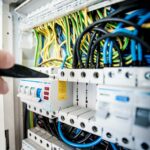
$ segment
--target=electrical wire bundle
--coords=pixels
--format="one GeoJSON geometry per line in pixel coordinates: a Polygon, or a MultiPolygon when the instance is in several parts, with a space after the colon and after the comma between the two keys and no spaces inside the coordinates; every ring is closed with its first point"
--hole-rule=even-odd
{"type": "Polygon", "coordinates": [[[108,16],[102,19],[96,21],[89,25],[80,35],[77,40],[74,48],[73,63],[73,68],[99,68],[116,66],[130,66],[128,65],[135,66],[146,66],[150,65],[149,63],[150,53],[150,45],[147,43],[145,38],[148,36],[149,30],[147,30],[147,35],[144,28],[150,29],[150,23],[149,25],[150,18],[149,3],[145,4],[148,6],[144,7],[138,0],[136,5],[132,2],[126,6],[120,6],[118,9],[112,10],[108,16]],[[87,54],[83,53],[81,49],[84,49],[82,43],[84,39],[88,39],[88,49],[87,54]],[[108,23],[114,24],[115,25],[108,29],[108,23]]]}
{"type": "Polygon", "coordinates": [[[150,52],[149,50],[150,46],[147,44],[148,40],[146,37],[148,36],[150,27],[149,18],[149,9],[150,5],[148,1],[146,6],[141,2],[137,0],[128,1],[118,6],[107,7],[102,9],[89,12],[85,9],[69,15],[35,28],[34,30],[36,37],[37,44],[36,47],[35,62],[34,66],[47,66],[45,67],[54,66],[64,68],[102,68],[106,66],[111,66],[115,67],[120,66],[146,66],[150,65],[150,52]]]}
{"type": "MultiPolygon", "coordinates": [[[[34,66],[47,66],[45,67],[54,66],[64,68],[72,68],[73,58],[74,48],[77,37],[82,33],[85,28],[97,20],[98,20],[107,16],[110,10],[109,8],[103,8],[105,9],[89,12],[85,9],[69,15],[43,25],[35,28],[34,31],[36,39],[36,46],[35,59],[34,66]]],[[[88,39],[83,39],[82,44],[83,48],[81,48],[82,53],[86,56],[87,54],[89,43],[90,36],[88,36],[88,39]]],[[[106,25],[108,26],[106,27],[110,28],[114,26],[114,25],[110,23],[106,25]]]]}
{"type": "Polygon", "coordinates": [[[93,150],[101,149],[106,150],[118,150],[116,149],[124,150],[123,148],[119,146],[101,139],[101,137],[99,137],[90,133],[84,131],[68,125],[66,124],[61,124],[56,118],[52,119],[42,116],[38,114],[34,113],[33,116],[34,116],[34,120],[32,121],[28,118],[25,119],[26,122],[25,127],[25,138],[27,135],[27,129],[32,128],[38,126],[41,128],[42,128],[48,132],[53,136],[54,136],[60,140],[61,140],[67,144],[68,145],[72,147],[80,149],[93,150]],[[33,122],[33,124],[31,127],[31,122],[33,122]]]}
{"type": "Polygon", "coordinates": [[[94,150],[98,149],[111,150],[117,150],[117,147],[120,147],[112,143],[110,143],[101,139],[101,138],[92,134],[76,128],[70,126],[66,124],[62,124],[56,119],[51,119],[41,116],[37,114],[35,114],[36,118],[36,122],[35,126],[39,126],[39,127],[44,129],[52,135],[66,143],[68,145],[72,147],[81,149],[83,148],[87,150],[94,150]]]}

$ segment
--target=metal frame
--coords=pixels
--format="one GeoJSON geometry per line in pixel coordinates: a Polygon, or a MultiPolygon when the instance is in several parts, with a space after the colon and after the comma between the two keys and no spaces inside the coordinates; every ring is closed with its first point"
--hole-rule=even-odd
{"type": "MultiPolygon", "coordinates": [[[[15,124],[14,105],[14,93],[13,83],[13,79],[9,78],[4,79],[8,82],[9,88],[9,93],[5,95],[0,95],[0,121],[1,119],[0,128],[1,132],[0,137],[0,141],[1,149],[4,150],[8,148],[12,150],[16,150],[15,139],[15,124]],[[9,137],[5,138],[5,131],[7,131],[9,137]],[[8,142],[9,140],[9,144],[8,142]]],[[[0,48],[4,50],[7,50],[8,52],[13,53],[13,40],[12,42],[13,37],[12,20],[12,16],[9,11],[9,5],[4,3],[1,0],[0,3],[0,23],[1,21],[0,28],[0,38],[1,36],[0,43],[0,48]]]]}

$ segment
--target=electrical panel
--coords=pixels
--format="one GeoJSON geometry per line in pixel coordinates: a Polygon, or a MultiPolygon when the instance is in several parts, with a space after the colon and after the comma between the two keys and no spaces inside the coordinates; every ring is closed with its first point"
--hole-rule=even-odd
{"type": "Polygon", "coordinates": [[[18,37],[20,42],[18,47],[22,50],[23,55],[23,64],[50,76],[47,78],[37,78],[21,79],[17,84],[17,96],[23,104],[24,139],[22,141],[22,150],[71,150],[76,149],[97,150],[101,149],[114,150],[120,149],[139,150],[150,150],[150,45],[150,41],[148,37],[150,33],[150,3],[145,0],[142,2],[138,0],[100,0],[61,0],[49,1],[32,0],[23,2],[18,6],[14,10],[18,18],[19,33],[18,37]]]}

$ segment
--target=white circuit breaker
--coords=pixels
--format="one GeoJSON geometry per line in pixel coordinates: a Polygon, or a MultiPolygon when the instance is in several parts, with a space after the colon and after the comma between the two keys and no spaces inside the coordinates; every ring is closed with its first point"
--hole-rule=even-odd
{"type": "Polygon", "coordinates": [[[22,149],[20,150],[45,150],[45,149],[30,139],[24,139],[22,142],[22,149]]]}
{"type": "Polygon", "coordinates": [[[50,79],[37,79],[39,80],[34,79],[22,80],[21,79],[18,91],[18,96],[21,100],[22,101],[28,104],[28,106],[31,110],[31,106],[33,109],[33,111],[41,113],[44,111],[45,111],[47,115],[57,115],[58,111],[62,109],[67,107],[72,106],[72,84],[66,82],[53,80],[49,78],[50,79]]]}
{"type": "Polygon", "coordinates": [[[30,139],[28,140],[32,141],[38,145],[42,145],[40,146],[45,150],[72,150],[74,149],[68,146],[58,139],[50,134],[46,131],[39,127],[37,127],[35,128],[29,129],[28,132],[28,139],[26,140],[30,139]]]}
{"type": "Polygon", "coordinates": [[[96,120],[102,125],[103,131],[102,135],[103,139],[105,139],[113,142],[117,142],[121,145],[125,147],[127,147],[131,149],[134,147],[135,149],[139,149],[143,141],[144,144],[145,145],[149,145],[150,143],[148,139],[150,139],[150,107],[150,96],[149,89],[132,88],[128,88],[109,86],[103,86],[99,85],[97,89],[97,93],[96,114],[96,120]],[[142,140],[140,139],[144,139],[138,144],[137,145],[136,141],[142,140]],[[144,141],[148,141],[145,144],[144,141]]]}

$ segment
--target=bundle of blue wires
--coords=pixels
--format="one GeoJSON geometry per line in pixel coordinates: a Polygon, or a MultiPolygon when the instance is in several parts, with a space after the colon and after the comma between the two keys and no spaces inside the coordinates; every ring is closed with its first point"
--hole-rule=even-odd
{"type": "MultiPolygon", "coordinates": [[[[150,13],[145,14],[139,21],[138,24],[140,26],[144,23],[149,19],[150,19],[150,13]]],[[[141,62],[143,57],[142,54],[142,47],[140,43],[137,44],[138,48],[138,61],[140,61],[141,62]]],[[[131,43],[132,46],[135,50],[136,44],[136,42],[132,40],[131,43]]],[[[137,29],[136,31],[135,29],[134,34],[137,35],[138,33],[137,29]]]]}
{"type": "MultiPolygon", "coordinates": [[[[112,50],[113,46],[113,42],[112,40],[111,42],[109,38],[107,39],[106,39],[103,49],[103,54],[104,64],[107,65],[108,63],[108,61],[111,66],[112,64],[112,55],[113,51],[112,50]],[[107,51],[108,43],[110,42],[109,47],[109,61],[107,59],[107,51]]],[[[132,32],[126,29],[121,28],[123,24],[121,22],[117,27],[113,33],[117,33],[119,32],[131,34],[136,36],[138,33],[137,29],[132,32]]],[[[146,11],[147,10],[139,9],[141,10],[136,10],[136,11],[128,15],[123,19],[127,20],[130,20],[138,16],[139,16],[143,15],[146,11]]],[[[137,59],[136,54],[136,42],[135,40],[131,40],[131,52],[132,60],[134,63],[137,59]]],[[[141,62],[143,57],[142,54],[142,47],[140,43],[137,43],[138,55],[138,61],[141,62]]],[[[138,25],[140,26],[146,21],[150,18],[150,13],[145,14],[147,15],[141,16],[143,17],[139,20],[138,25]]]]}
{"type": "MultiPolygon", "coordinates": [[[[104,64],[108,64],[107,57],[107,48],[109,41],[109,39],[106,39],[103,49],[103,52],[104,64]]],[[[143,13],[144,10],[138,10],[132,13],[133,14],[128,15],[123,19],[128,20],[129,20],[137,16],[137,15],[141,15],[139,14],[143,13]]],[[[113,43],[111,40],[109,48],[109,64],[112,64],[112,53],[113,43]]],[[[120,23],[115,30],[114,33],[118,32],[122,32],[121,31],[124,30],[123,32],[125,32],[126,34],[126,30],[128,32],[127,33],[131,34],[133,33],[131,32],[128,31],[128,30],[121,29],[123,28],[121,28],[123,24],[121,23],[120,23]]],[[[136,59],[136,54],[133,47],[132,49],[131,47],[131,51],[132,59],[134,62],[136,59]]]]}
{"type": "MultiPolygon", "coordinates": [[[[58,122],[58,132],[61,139],[68,145],[73,146],[71,147],[82,148],[87,148],[92,147],[100,143],[101,141],[102,143],[102,138],[100,137],[94,141],[90,142],[92,143],[87,143],[81,144],[72,142],[65,138],[62,132],[61,127],[61,122],[58,122]]],[[[112,143],[110,143],[113,149],[113,150],[117,150],[116,146],[112,143]]]]}

